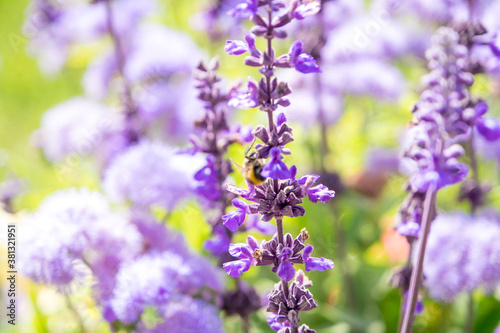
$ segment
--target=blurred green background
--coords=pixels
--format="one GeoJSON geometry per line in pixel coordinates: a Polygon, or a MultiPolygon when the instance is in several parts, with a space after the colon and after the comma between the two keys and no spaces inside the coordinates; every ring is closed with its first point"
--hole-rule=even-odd
{"type": "MultiPolygon", "coordinates": [[[[320,308],[301,315],[302,321],[322,333],[366,332],[371,333],[396,332],[400,305],[399,291],[390,287],[388,282],[393,269],[405,261],[396,252],[404,250],[404,241],[386,231],[393,225],[395,213],[405,196],[403,176],[395,175],[388,180],[382,193],[375,198],[369,198],[351,188],[327,205],[304,203],[307,213],[303,218],[285,220],[285,231],[294,234],[307,227],[317,255],[335,260],[335,268],[327,272],[312,272],[308,274],[314,283],[311,289],[320,308]]],[[[91,160],[84,160],[62,178],[56,167],[45,160],[42,153],[33,147],[30,136],[39,126],[41,114],[49,108],[74,96],[82,94],[81,77],[88,61],[98,51],[99,45],[74,50],[68,68],[50,79],[42,75],[35,60],[26,55],[25,48],[28,39],[21,31],[28,0],[0,0],[0,35],[2,39],[0,52],[0,179],[12,175],[25,179],[29,190],[15,202],[15,208],[23,214],[35,209],[43,198],[57,189],[73,186],[99,187],[99,178],[91,160]]],[[[332,151],[325,159],[330,170],[338,172],[346,183],[353,183],[365,168],[366,152],[372,147],[398,147],[400,136],[410,118],[410,106],[418,98],[419,78],[425,71],[425,64],[413,59],[407,59],[398,65],[410,83],[411,92],[392,105],[367,98],[348,98],[344,115],[339,123],[329,129],[328,141],[332,151]]],[[[77,317],[83,318],[87,332],[110,332],[93,303],[89,288],[80,290],[67,299],[46,286],[39,286],[25,279],[18,281],[21,289],[18,327],[0,326],[5,332],[80,332],[77,317]]],[[[231,79],[256,74],[242,66],[240,57],[228,58],[223,51],[223,44],[213,45],[202,33],[192,30],[188,23],[189,16],[200,10],[207,1],[164,0],[159,19],[170,27],[188,32],[209,55],[219,54],[222,61],[221,72],[231,79]]],[[[416,320],[414,332],[461,332],[464,326],[467,299],[465,295],[451,305],[441,304],[425,298],[425,310],[416,320]]],[[[185,233],[192,247],[201,252],[201,244],[210,232],[200,209],[194,202],[176,211],[169,224],[185,233]]],[[[301,174],[311,171],[319,157],[319,130],[304,131],[297,124],[294,128],[295,142],[290,146],[294,153],[289,159],[298,166],[301,174]]],[[[475,317],[474,332],[491,332],[500,319],[500,291],[488,296],[480,292],[475,293],[475,317]]],[[[277,277],[262,266],[251,270],[243,276],[262,293],[273,287],[277,277]]],[[[439,195],[440,207],[446,211],[461,208],[456,204],[457,187],[452,187],[439,195]]],[[[251,318],[252,332],[269,332],[263,310],[251,318]]],[[[482,163],[480,174],[496,183],[499,173],[491,163],[482,163]]],[[[238,116],[243,123],[257,124],[263,117],[250,111],[238,116]]],[[[488,97],[489,81],[482,76],[475,89],[480,96],[488,97]]],[[[241,332],[240,321],[236,318],[225,318],[227,332],[241,332]]],[[[495,187],[490,197],[496,207],[500,207],[500,191],[495,187]]],[[[243,148],[230,151],[233,159],[240,160],[243,148]]],[[[498,102],[488,98],[493,113],[498,115],[498,102]]],[[[239,235],[236,241],[242,241],[245,235],[239,235]]]]}

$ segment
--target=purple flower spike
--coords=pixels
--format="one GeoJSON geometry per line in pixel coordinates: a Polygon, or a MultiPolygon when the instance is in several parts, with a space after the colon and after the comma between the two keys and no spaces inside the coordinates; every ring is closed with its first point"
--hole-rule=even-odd
{"type": "Polygon", "coordinates": [[[227,214],[222,217],[223,221],[223,225],[233,232],[238,230],[239,226],[241,226],[245,220],[246,214],[250,214],[249,205],[240,199],[232,199],[232,203],[234,207],[238,208],[238,209],[227,214]]]}
{"type": "Polygon", "coordinates": [[[242,243],[236,244],[231,244],[229,248],[229,253],[233,256],[239,258],[240,260],[233,261],[224,263],[223,267],[229,275],[235,278],[239,277],[244,272],[248,271],[250,267],[254,261],[252,250],[249,245],[242,243]]]}
{"type": "Polygon", "coordinates": [[[281,161],[283,159],[282,154],[281,148],[275,147],[270,150],[270,154],[271,158],[262,171],[262,175],[267,178],[278,179],[290,179],[291,174],[285,163],[281,161]]]}
{"type": "Polygon", "coordinates": [[[478,132],[484,137],[487,141],[492,142],[497,140],[500,139],[500,122],[498,119],[484,118],[479,118],[476,123],[478,132]]]}
{"type": "Polygon", "coordinates": [[[313,270],[319,271],[323,271],[331,269],[335,266],[332,260],[323,258],[310,257],[310,255],[314,249],[312,245],[308,245],[304,248],[302,256],[305,264],[305,268],[306,272],[313,270]]]}
{"type": "Polygon", "coordinates": [[[302,0],[300,5],[295,9],[294,13],[294,17],[297,19],[301,20],[309,16],[311,16],[317,14],[321,9],[321,2],[318,0],[302,0]]]}
{"type": "Polygon", "coordinates": [[[247,85],[247,90],[244,92],[240,92],[230,99],[228,103],[229,106],[237,108],[246,109],[257,107],[259,103],[258,100],[259,89],[257,83],[253,80],[249,78],[247,85]]]}
{"type": "Polygon", "coordinates": [[[280,265],[279,265],[277,273],[279,277],[283,280],[287,282],[292,281],[295,275],[295,269],[291,263],[289,261],[290,257],[294,254],[291,248],[287,247],[283,249],[278,257],[281,261],[280,265]]]}
{"type": "Polygon", "coordinates": [[[248,47],[245,42],[244,42],[240,40],[228,40],[227,42],[226,40],[225,48],[224,48],[227,54],[232,55],[240,55],[245,53],[248,51],[248,47]]]}
{"type": "Polygon", "coordinates": [[[234,17],[241,18],[248,18],[256,14],[256,13],[258,9],[258,0],[247,0],[239,4],[233,9],[229,11],[228,10],[228,14],[234,17]]]}

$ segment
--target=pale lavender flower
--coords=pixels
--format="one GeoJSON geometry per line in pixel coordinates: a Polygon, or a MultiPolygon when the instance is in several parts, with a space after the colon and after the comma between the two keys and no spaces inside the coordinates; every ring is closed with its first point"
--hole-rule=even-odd
{"type": "MultiPolygon", "coordinates": [[[[106,270],[116,270],[120,263],[136,256],[142,248],[142,239],[136,228],[130,224],[122,217],[111,212],[108,203],[102,194],[82,188],[56,192],[44,200],[38,210],[22,228],[26,228],[22,235],[22,242],[31,243],[20,254],[22,270],[29,276],[37,281],[55,285],[62,290],[67,289],[74,280],[82,279],[81,269],[83,260],[93,271],[99,277],[99,273],[93,269],[99,267],[99,260],[106,260],[107,264],[106,270]]],[[[97,288],[108,285],[107,281],[99,281],[97,288]]],[[[107,279],[113,278],[108,275],[107,279]]]]}
{"type": "Polygon", "coordinates": [[[112,111],[107,107],[95,101],[80,97],[75,97],[52,108],[46,111],[42,117],[40,129],[35,132],[34,140],[34,144],[38,147],[42,148],[47,159],[53,162],[60,161],[70,154],[75,154],[79,156],[85,156],[96,152],[108,137],[121,130],[121,117],[112,111]]]}
{"type": "Polygon", "coordinates": [[[218,315],[217,310],[214,306],[206,301],[185,296],[177,296],[163,308],[165,309],[159,313],[163,320],[163,322],[151,328],[141,322],[138,327],[137,332],[150,333],[175,332],[190,333],[207,332],[220,333],[224,332],[222,321],[218,315]]]}
{"type": "Polygon", "coordinates": [[[220,281],[215,270],[205,259],[187,254],[182,255],[167,251],[161,253],[145,255],[121,268],[117,276],[117,280],[111,305],[117,318],[126,324],[137,320],[147,306],[153,306],[161,309],[168,305],[170,300],[178,293],[195,293],[205,286],[216,290],[220,290],[220,281]]]}
{"type": "Polygon", "coordinates": [[[462,214],[453,214],[449,215],[439,215],[434,222],[429,237],[424,265],[424,273],[425,279],[424,284],[428,289],[432,297],[444,301],[449,302],[456,298],[459,293],[472,291],[482,285],[491,290],[500,283],[500,269],[498,265],[500,258],[500,247],[496,240],[500,235],[500,225],[498,221],[491,218],[479,216],[473,217],[462,214]]]}
{"type": "Polygon", "coordinates": [[[127,201],[139,208],[148,210],[152,205],[157,205],[170,211],[179,202],[189,194],[193,185],[192,178],[199,164],[196,159],[191,156],[175,154],[172,149],[162,144],[143,141],[138,144],[129,148],[116,158],[106,171],[103,186],[106,192],[113,201],[122,203],[127,201]]]}

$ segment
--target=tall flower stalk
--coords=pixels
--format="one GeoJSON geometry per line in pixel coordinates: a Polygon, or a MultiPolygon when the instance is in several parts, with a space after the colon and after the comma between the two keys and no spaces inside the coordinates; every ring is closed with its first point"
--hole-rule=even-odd
{"type": "Polygon", "coordinates": [[[304,74],[321,72],[313,57],[304,52],[302,42],[296,40],[291,46],[289,52],[276,58],[272,43],[275,38],[286,38],[286,33],[282,28],[293,20],[316,14],[320,9],[320,1],[293,1],[287,6],[283,1],[267,0],[263,1],[247,0],[231,10],[230,14],[237,17],[248,17],[255,25],[245,37],[245,41],[227,41],[225,49],[228,54],[235,55],[249,53],[244,62],[247,66],[258,67],[262,76],[258,83],[249,78],[246,89],[230,99],[229,105],[240,108],[258,108],[267,114],[268,122],[267,127],[259,124],[253,131],[254,136],[262,142],[255,146],[256,152],[250,160],[247,154],[245,164],[250,169],[245,171],[248,189],[241,189],[231,185],[227,186],[228,191],[237,195],[249,202],[238,199],[231,201],[238,211],[229,213],[223,217],[224,225],[231,229],[241,225],[246,215],[259,214],[265,223],[275,219],[277,231],[271,240],[259,242],[252,236],[248,236],[246,243],[230,244],[229,253],[239,259],[225,263],[224,268],[229,275],[236,278],[253,266],[273,265],[271,271],[276,272],[280,280],[268,297],[268,321],[272,328],[280,332],[315,332],[306,325],[299,326],[301,311],[308,311],[318,306],[306,287],[310,285],[308,280],[300,269],[297,274],[294,265],[304,263],[306,271],[315,270],[321,271],[333,268],[333,263],[330,259],[310,257],[314,247],[305,244],[309,236],[305,229],[294,239],[291,234],[284,232],[283,221],[284,217],[296,217],[305,215],[305,210],[300,204],[307,195],[312,202],[326,202],[334,196],[334,192],[322,185],[312,186],[319,176],[309,175],[296,179],[297,169],[294,165],[289,168],[283,161],[283,155],[288,155],[292,152],[284,146],[293,141],[292,129],[288,125],[284,114],[280,113],[275,122],[274,113],[280,107],[288,107],[290,103],[286,96],[292,93],[287,83],[279,81],[275,74],[276,68],[294,68],[304,74]],[[263,37],[266,42],[266,48],[263,52],[256,47],[256,37],[263,37]],[[270,159],[263,165],[265,159],[270,159]]]}
{"type": "Polygon", "coordinates": [[[488,120],[483,116],[487,110],[487,104],[472,96],[469,90],[475,80],[473,74],[479,69],[474,67],[469,58],[469,52],[474,36],[485,33],[470,25],[460,34],[450,28],[440,28],[434,36],[431,47],[426,54],[431,72],[423,78],[426,88],[423,92],[413,111],[414,116],[413,125],[408,134],[408,144],[405,148],[405,163],[411,171],[408,186],[409,196],[400,210],[401,222],[397,229],[402,235],[406,236],[413,250],[418,251],[414,265],[411,269],[411,280],[401,284],[404,295],[407,290],[408,297],[404,307],[404,314],[400,332],[411,332],[424,268],[424,259],[431,223],[436,218],[436,197],[439,190],[446,186],[462,182],[467,176],[469,167],[457,159],[465,155],[465,150],[457,143],[461,142],[469,145],[469,157],[473,173],[472,178],[462,186],[462,197],[471,200],[471,211],[473,215],[482,199],[483,191],[477,182],[477,163],[471,145],[475,129],[481,132],[492,133],[491,129],[486,129],[484,125],[488,120]],[[419,238],[418,247],[416,242],[419,238]]]}
{"type": "MultiPolygon", "coordinates": [[[[237,227],[228,229],[222,225],[222,217],[235,195],[223,189],[227,178],[233,171],[230,161],[227,157],[227,151],[230,145],[250,143],[252,139],[251,130],[238,124],[230,126],[227,117],[227,103],[234,89],[230,87],[226,93],[219,87],[221,79],[216,72],[219,65],[218,60],[214,57],[207,66],[202,63],[196,68],[194,75],[199,93],[197,97],[203,102],[204,109],[202,117],[196,122],[196,126],[202,130],[198,136],[193,135],[190,140],[192,144],[191,153],[203,154],[206,158],[206,163],[194,176],[196,183],[195,191],[201,199],[202,204],[209,209],[208,222],[212,229],[211,238],[205,241],[204,248],[217,258],[220,266],[232,257],[227,253],[237,227]]],[[[241,281],[237,281],[235,290],[226,290],[221,296],[221,308],[229,315],[236,314],[241,317],[245,333],[249,331],[249,316],[261,307],[260,297],[255,290],[241,281]]],[[[247,219],[245,230],[256,229],[263,233],[271,234],[275,233],[275,228],[269,228],[269,225],[253,219],[247,219]]]]}

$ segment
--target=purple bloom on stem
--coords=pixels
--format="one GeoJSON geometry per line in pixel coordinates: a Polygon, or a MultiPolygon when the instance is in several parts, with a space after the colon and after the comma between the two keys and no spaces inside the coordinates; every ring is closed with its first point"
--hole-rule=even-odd
{"type": "Polygon", "coordinates": [[[318,0],[302,0],[300,5],[294,10],[294,17],[297,19],[301,20],[309,16],[311,16],[317,14],[321,9],[321,2],[318,0]]]}
{"type": "Polygon", "coordinates": [[[321,184],[316,186],[309,189],[307,193],[309,198],[311,202],[315,203],[319,201],[323,203],[325,203],[331,199],[335,196],[335,192],[331,190],[330,190],[325,186],[321,184]]]}
{"type": "Polygon", "coordinates": [[[289,179],[291,175],[290,171],[284,162],[282,162],[283,157],[282,156],[282,151],[279,147],[275,147],[270,150],[270,154],[271,158],[262,171],[262,175],[267,178],[278,179],[289,179]]]}
{"type": "Polygon", "coordinates": [[[303,43],[300,41],[295,41],[291,46],[288,54],[290,58],[289,62],[290,66],[295,67],[296,70],[302,73],[308,74],[309,73],[317,73],[321,72],[321,70],[312,56],[308,54],[303,52],[303,43]]]}
{"type": "Polygon", "coordinates": [[[228,105],[232,107],[244,109],[248,109],[256,107],[259,104],[258,99],[259,89],[257,83],[253,80],[249,78],[247,85],[247,89],[245,92],[241,92],[237,94],[229,100],[228,105]]]}
{"type": "Polygon", "coordinates": [[[215,236],[213,238],[209,239],[204,242],[203,246],[205,250],[211,253],[215,256],[219,256],[227,252],[230,245],[230,241],[226,232],[222,226],[214,231],[215,236]]]}
{"type": "Polygon", "coordinates": [[[295,274],[295,269],[291,263],[289,261],[290,257],[293,255],[293,251],[291,248],[285,247],[278,256],[278,258],[282,260],[281,261],[277,271],[278,276],[283,280],[287,282],[291,281],[294,278],[295,274]]]}
{"type": "Polygon", "coordinates": [[[289,324],[287,320],[286,321],[286,316],[282,315],[270,314],[267,318],[267,322],[271,329],[275,330],[273,331],[278,331],[286,327],[289,327],[289,324]]]}
{"type": "Polygon", "coordinates": [[[321,271],[323,271],[334,268],[334,264],[332,260],[323,258],[323,257],[319,258],[313,257],[310,256],[313,250],[314,249],[312,245],[307,245],[304,249],[302,255],[304,261],[306,273],[312,270],[321,271]]]}
{"type": "Polygon", "coordinates": [[[218,173],[215,167],[215,158],[211,155],[207,155],[207,164],[194,175],[194,179],[201,183],[195,188],[195,192],[199,195],[205,198],[210,201],[214,201],[220,198],[221,194],[218,183],[218,173]]]}
{"type": "Polygon", "coordinates": [[[256,13],[258,9],[258,0],[245,0],[245,1],[239,4],[233,9],[229,11],[228,10],[228,14],[234,17],[243,18],[248,18],[256,14],[256,13]]]}
{"type": "Polygon", "coordinates": [[[242,273],[248,271],[248,270],[254,261],[252,249],[249,245],[242,243],[235,244],[231,244],[229,248],[229,253],[235,257],[240,258],[240,260],[232,261],[224,263],[223,267],[229,275],[235,278],[239,277],[242,273]]]}
{"type": "Polygon", "coordinates": [[[222,217],[224,226],[225,226],[230,230],[234,232],[238,230],[239,226],[241,226],[245,220],[246,214],[250,214],[249,205],[240,199],[232,199],[232,205],[238,209],[227,214],[222,217]]]}
{"type": "Polygon", "coordinates": [[[500,137],[500,122],[498,119],[484,118],[479,118],[476,123],[478,132],[488,141],[491,142],[498,140],[500,137]]]}
{"type": "Polygon", "coordinates": [[[246,53],[248,50],[248,48],[244,41],[238,40],[227,40],[225,46],[225,50],[227,54],[232,55],[240,55],[246,53]]]}

